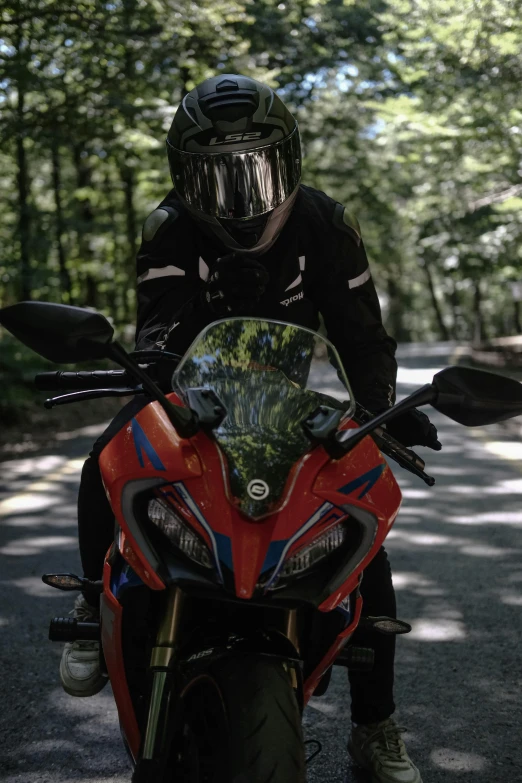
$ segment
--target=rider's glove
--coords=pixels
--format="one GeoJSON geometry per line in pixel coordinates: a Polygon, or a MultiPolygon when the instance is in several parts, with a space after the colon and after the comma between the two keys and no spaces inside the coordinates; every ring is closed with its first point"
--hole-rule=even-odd
{"type": "Polygon", "coordinates": [[[211,270],[203,291],[204,301],[214,314],[219,316],[228,315],[248,315],[251,309],[263,294],[269,281],[269,276],[265,267],[258,261],[252,258],[234,254],[231,254],[220,259],[211,270]]]}
{"type": "Polygon", "coordinates": [[[438,451],[443,447],[438,440],[436,427],[431,423],[427,415],[417,409],[413,409],[398,416],[386,424],[386,429],[389,434],[406,446],[425,446],[438,451]]]}

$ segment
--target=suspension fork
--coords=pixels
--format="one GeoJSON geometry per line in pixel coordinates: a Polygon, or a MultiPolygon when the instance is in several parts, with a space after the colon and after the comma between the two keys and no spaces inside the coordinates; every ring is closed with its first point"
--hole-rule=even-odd
{"type": "Polygon", "coordinates": [[[167,592],[165,609],[157,633],[155,645],[152,650],[150,665],[152,676],[151,696],[141,755],[133,774],[132,783],[144,783],[157,775],[161,766],[168,721],[171,691],[168,682],[171,662],[175,655],[181,616],[186,595],[177,587],[170,587],[167,592]]]}
{"type": "MultiPolygon", "coordinates": [[[[298,629],[297,620],[297,609],[286,610],[284,622],[284,634],[293,645],[299,655],[300,650],[298,629]]],[[[291,684],[297,696],[302,689],[299,686],[300,679],[298,676],[295,665],[284,664],[284,667],[290,678],[291,684]]],[[[302,700],[298,698],[301,703],[301,710],[303,707],[302,700]]]]}

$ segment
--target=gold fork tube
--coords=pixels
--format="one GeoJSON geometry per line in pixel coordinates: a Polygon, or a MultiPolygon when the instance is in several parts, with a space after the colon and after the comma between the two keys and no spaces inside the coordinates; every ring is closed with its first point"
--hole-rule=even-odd
{"type": "Polygon", "coordinates": [[[155,646],[152,651],[151,660],[151,666],[153,670],[153,680],[150,704],[143,749],[142,759],[152,759],[154,754],[167,676],[167,670],[174,654],[177,634],[179,627],[184,598],[182,591],[176,587],[171,587],[168,592],[165,609],[157,634],[155,646]]]}
{"type": "Polygon", "coordinates": [[[153,678],[152,691],[142,756],[143,759],[149,760],[153,758],[156,744],[156,738],[158,731],[158,727],[167,673],[166,671],[154,671],[153,678]]]}
{"type": "Polygon", "coordinates": [[[297,610],[293,609],[287,611],[287,614],[285,628],[285,634],[292,643],[296,649],[299,654],[299,642],[297,628],[297,610]]]}
{"type": "Polygon", "coordinates": [[[160,624],[156,641],[156,646],[163,646],[170,647],[175,645],[183,603],[184,595],[180,589],[176,587],[170,587],[168,595],[164,615],[160,624]]]}
{"type": "Polygon", "coordinates": [[[152,651],[151,660],[151,667],[156,668],[167,668],[174,654],[174,650],[185,596],[179,588],[174,587],[169,589],[164,614],[159,627],[156,640],[156,644],[152,651]]]}

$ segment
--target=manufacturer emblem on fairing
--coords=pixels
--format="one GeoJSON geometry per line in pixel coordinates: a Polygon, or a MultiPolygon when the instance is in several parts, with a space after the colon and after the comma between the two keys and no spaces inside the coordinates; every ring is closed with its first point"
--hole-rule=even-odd
{"type": "Polygon", "coordinates": [[[259,479],[255,479],[250,481],[247,487],[247,492],[250,497],[255,500],[262,500],[266,498],[269,494],[270,490],[268,484],[264,481],[259,479]]]}

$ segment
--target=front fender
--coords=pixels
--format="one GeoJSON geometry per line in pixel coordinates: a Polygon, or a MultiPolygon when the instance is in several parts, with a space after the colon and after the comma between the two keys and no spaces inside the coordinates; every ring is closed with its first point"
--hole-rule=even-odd
{"type": "Polygon", "coordinates": [[[215,660],[225,657],[252,655],[275,658],[301,665],[302,661],[293,643],[282,632],[275,630],[260,630],[240,636],[234,635],[214,643],[210,646],[190,652],[181,659],[176,660],[175,665],[189,667],[201,665],[206,668],[215,660]]]}

